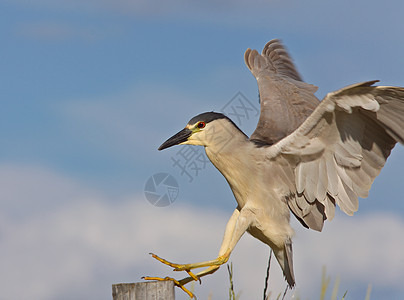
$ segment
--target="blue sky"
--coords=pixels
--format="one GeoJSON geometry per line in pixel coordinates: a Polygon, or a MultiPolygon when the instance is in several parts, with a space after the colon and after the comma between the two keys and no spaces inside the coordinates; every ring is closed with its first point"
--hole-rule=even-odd
{"type": "MultiPolygon", "coordinates": [[[[258,105],[256,81],[244,65],[243,54],[247,48],[261,49],[272,38],[283,39],[305,81],[320,86],[317,95],[321,98],[328,92],[355,82],[377,79],[384,85],[404,86],[404,24],[402,17],[403,1],[337,1],[225,1],[185,2],[108,0],[98,1],[5,0],[0,3],[0,35],[2,42],[0,53],[0,93],[1,97],[0,132],[3,142],[0,148],[0,244],[2,265],[0,279],[7,278],[7,286],[18,288],[20,276],[30,283],[20,296],[38,299],[89,299],[87,285],[97,289],[96,299],[110,299],[110,284],[122,281],[139,281],[140,276],[153,272],[166,276],[171,270],[156,265],[146,254],[150,251],[171,255],[172,259],[206,260],[216,255],[224,226],[236,204],[225,179],[209,164],[191,182],[171,163],[180,148],[158,152],[157,148],[166,139],[185,126],[189,119],[200,112],[220,109],[240,91],[253,105],[258,105]],[[168,172],[177,179],[180,189],[179,198],[170,207],[158,209],[148,204],[143,193],[145,181],[156,172],[168,172]],[[192,246],[179,249],[161,236],[168,236],[183,245],[187,239],[192,246]],[[109,240],[124,231],[112,248],[109,240]],[[55,288],[42,287],[50,279],[55,288]],[[60,270],[60,276],[51,276],[56,269],[60,270]],[[81,281],[74,281],[79,272],[81,281]]],[[[375,299],[387,293],[391,299],[399,298],[404,292],[398,278],[404,274],[397,261],[404,261],[402,255],[382,255],[383,244],[395,249],[404,249],[404,243],[392,233],[402,234],[404,227],[404,205],[401,192],[404,149],[398,145],[372,188],[368,199],[360,201],[360,211],[351,219],[338,214],[321,235],[302,230],[296,222],[295,260],[299,293],[303,298],[314,297],[313,288],[320,281],[321,265],[327,265],[331,276],[341,275],[341,289],[347,289],[358,298],[363,296],[368,283],[372,284],[375,299]],[[343,245],[343,255],[323,245],[339,239],[343,245]],[[318,258],[322,260],[313,262],[311,281],[307,277],[307,265],[302,262],[318,258]],[[350,263],[353,256],[363,264],[350,263]],[[344,277],[347,270],[358,275],[344,277]]],[[[245,296],[254,291],[254,284],[246,278],[257,270],[245,263],[247,253],[263,252],[254,256],[257,266],[265,265],[267,249],[254,240],[243,238],[233,259],[235,266],[245,267],[238,286],[245,296]]],[[[197,288],[203,300],[211,290],[215,299],[227,294],[219,280],[227,280],[224,268],[197,288]]],[[[249,135],[254,129],[257,118],[252,116],[239,125],[249,135]]]]}

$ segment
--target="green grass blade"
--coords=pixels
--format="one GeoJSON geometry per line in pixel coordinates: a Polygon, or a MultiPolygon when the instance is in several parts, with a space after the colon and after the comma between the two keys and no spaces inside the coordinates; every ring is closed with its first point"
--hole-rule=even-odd
{"type": "Polygon", "coordinates": [[[365,300],[370,300],[370,296],[372,288],[372,286],[370,283],[368,286],[366,295],[365,300]]]}

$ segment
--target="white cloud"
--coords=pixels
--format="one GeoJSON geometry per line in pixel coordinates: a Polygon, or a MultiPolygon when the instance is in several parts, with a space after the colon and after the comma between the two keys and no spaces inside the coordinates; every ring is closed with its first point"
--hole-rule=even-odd
{"type": "Polygon", "coordinates": [[[314,266],[326,265],[329,274],[340,275],[347,289],[352,289],[356,286],[363,286],[364,292],[368,283],[372,284],[380,289],[390,287],[399,290],[403,289],[399,278],[403,277],[404,259],[403,261],[404,242],[396,237],[402,235],[404,228],[404,220],[395,214],[377,214],[373,214],[350,217],[340,215],[326,225],[324,232],[320,234],[313,232],[303,232],[299,230],[298,235],[295,239],[295,258],[298,275],[303,279],[304,291],[309,286],[313,287],[314,282],[306,279],[304,274],[314,266]]]}
{"type": "MultiPolygon", "coordinates": [[[[36,299],[69,299],[109,298],[112,283],[134,281],[139,281],[142,275],[173,275],[180,278],[182,274],[172,274],[171,270],[150,258],[147,253],[151,251],[178,262],[190,262],[211,259],[215,257],[227,219],[231,212],[226,213],[177,204],[165,209],[158,209],[147,203],[141,195],[108,201],[96,192],[88,191],[72,180],[48,170],[7,166],[0,169],[1,179],[7,173],[12,175],[12,180],[2,186],[1,207],[24,207],[28,199],[39,204],[41,208],[27,212],[23,219],[4,214],[10,209],[1,209],[0,218],[0,279],[3,298],[36,299]],[[58,202],[52,209],[50,202],[60,198],[65,200],[58,202]],[[27,187],[30,194],[20,193],[21,187],[27,187]]],[[[404,292],[401,282],[404,272],[404,241],[399,238],[404,230],[404,220],[393,214],[375,214],[350,218],[338,215],[335,220],[327,224],[323,233],[308,231],[295,224],[297,231],[294,246],[295,269],[297,281],[297,292],[305,298],[317,296],[322,264],[326,265],[329,274],[342,276],[341,287],[349,290],[372,283],[375,287],[392,289],[400,293],[404,292]]],[[[249,236],[244,236],[237,246],[231,258],[234,265],[235,289],[243,293],[242,299],[261,298],[268,253],[268,247],[249,236]]],[[[206,299],[209,293],[213,293],[213,299],[222,299],[227,296],[228,280],[227,271],[224,266],[215,274],[204,279],[202,286],[195,287],[200,299],[206,299]]],[[[273,259],[270,285],[274,295],[282,291],[285,285],[276,262],[273,259]]],[[[178,290],[177,299],[185,299],[178,290]]]]}

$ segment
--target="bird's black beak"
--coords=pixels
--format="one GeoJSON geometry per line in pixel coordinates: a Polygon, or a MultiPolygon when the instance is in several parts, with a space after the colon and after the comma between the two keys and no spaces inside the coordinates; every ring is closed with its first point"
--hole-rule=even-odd
{"type": "Polygon", "coordinates": [[[186,128],[185,128],[164,142],[158,149],[158,150],[162,150],[168,148],[172,146],[177,145],[184,142],[188,140],[188,138],[192,135],[192,131],[190,129],[186,128]]]}

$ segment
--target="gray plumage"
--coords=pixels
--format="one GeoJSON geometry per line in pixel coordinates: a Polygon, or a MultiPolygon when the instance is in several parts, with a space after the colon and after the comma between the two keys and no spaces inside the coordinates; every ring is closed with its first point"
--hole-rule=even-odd
{"type": "MultiPolygon", "coordinates": [[[[352,85],[328,94],[320,103],[314,95],[315,87],[303,82],[286,51],[278,40],[273,40],[266,45],[261,55],[257,51],[248,49],[245,54],[246,64],[258,81],[261,101],[261,112],[257,128],[250,139],[229,119],[217,113],[205,113],[193,118],[182,132],[180,143],[174,138],[166,141],[159,149],[163,149],[178,143],[204,146],[208,157],[229,183],[238,204],[227,226],[218,258],[229,255],[242,235],[246,231],[272,248],[289,285],[295,285],[292,257],[292,244],[293,230],[289,224],[290,210],[304,226],[321,232],[325,220],[334,218],[336,205],[349,216],[358,210],[358,197],[366,197],[375,178],[379,173],[396,142],[404,143],[404,87],[374,86],[377,80],[352,85]],[[184,133],[187,138],[184,143],[184,133]]],[[[213,266],[195,275],[202,276],[214,272],[219,266],[213,266]]]]}
{"type": "Polygon", "coordinates": [[[256,129],[251,136],[251,140],[257,140],[269,144],[273,144],[293,132],[314,110],[319,103],[319,99],[313,94],[317,91],[317,87],[303,82],[301,77],[297,71],[288,53],[279,40],[274,39],[267,43],[264,48],[261,55],[255,50],[247,49],[244,56],[246,65],[257,80],[259,90],[261,105],[261,109],[259,121],[256,129]]]}

